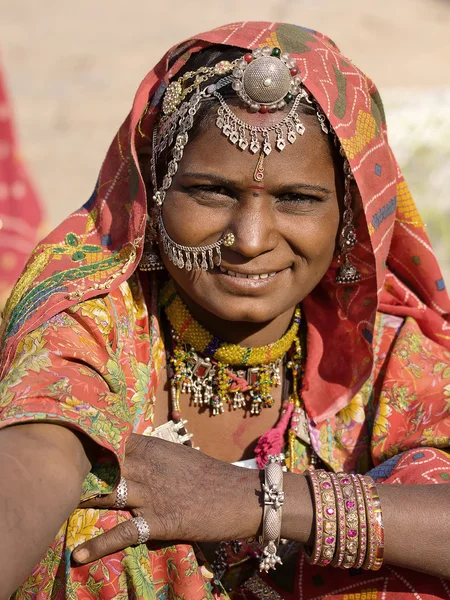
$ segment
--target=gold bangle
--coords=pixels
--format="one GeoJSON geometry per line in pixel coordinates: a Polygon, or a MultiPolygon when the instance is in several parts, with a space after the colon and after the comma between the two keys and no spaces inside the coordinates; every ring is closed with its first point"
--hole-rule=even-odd
{"type": "Polygon", "coordinates": [[[359,532],[358,527],[359,523],[355,490],[352,476],[344,473],[338,473],[338,477],[341,483],[344,500],[345,514],[346,532],[344,544],[345,548],[344,558],[341,566],[345,569],[352,568],[356,562],[357,556],[359,537],[359,532]]]}
{"type": "Polygon", "coordinates": [[[323,510],[319,482],[316,472],[311,468],[306,470],[304,474],[310,485],[313,502],[315,509],[314,519],[315,527],[315,531],[313,548],[309,549],[305,546],[303,548],[306,560],[310,564],[314,565],[318,563],[322,552],[322,546],[323,518],[323,510]]]}
{"type": "Polygon", "coordinates": [[[382,565],[384,554],[384,530],[382,522],[381,506],[375,485],[372,479],[367,476],[362,476],[360,479],[363,487],[367,521],[367,534],[368,546],[365,560],[362,566],[366,570],[378,570],[382,565]],[[375,500],[378,500],[377,507],[375,507],[375,500]]]}
{"type": "Polygon", "coordinates": [[[316,470],[308,469],[305,473],[311,484],[315,508],[315,537],[313,549],[310,552],[305,546],[304,551],[307,562],[321,566],[326,566],[330,564],[334,557],[337,542],[336,529],[336,525],[337,511],[335,494],[331,476],[324,470],[316,470]]]}
{"type": "Polygon", "coordinates": [[[361,480],[363,476],[359,475],[353,475],[353,481],[355,488],[359,519],[359,543],[358,552],[354,568],[356,569],[360,569],[365,561],[367,549],[367,523],[366,510],[364,498],[364,494],[361,480]]]}
{"type": "Polygon", "coordinates": [[[331,566],[336,567],[340,567],[344,559],[345,551],[345,537],[346,533],[345,514],[344,499],[342,489],[339,478],[335,474],[329,473],[333,484],[336,499],[337,515],[337,537],[335,555],[331,563],[331,566]]]}
{"type": "Polygon", "coordinates": [[[337,505],[335,493],[332,481],[330,474],[323,470],[318,470],[318,474],[323,511],[324,521],[321,556],[318,562],[318,566],[328,566],[332,561],[335,554],[337,538],[336,534],[337,526],[337,505]]]}
{"type": "Polygon", "coordinates": [[[372,500],[374,506],[375,516],[375,528],[376,550],[375,558],[372,566],[372,570],[379,570],[383,564],[384,556],[384,527],[382,515],[381,501],[378,492],[376,485],[372,483],[371,488],[372,500]]]}

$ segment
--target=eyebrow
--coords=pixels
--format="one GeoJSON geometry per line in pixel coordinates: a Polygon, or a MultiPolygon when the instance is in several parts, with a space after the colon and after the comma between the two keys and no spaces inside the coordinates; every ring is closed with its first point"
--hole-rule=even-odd
{"type": "MultiPolygon", "coordinates": [[[[239,187],[236,183],[229,180],[219,175],[207,173],[195,172],[183,172],[182,178],[187,177],[195,179],[202,179],[206,181],[213,182],[219,185],[226,187],[236,188],[239,187]]],[[[332,193],[329,189],[323,186],[313,184],[301,183],[294,183],[282,185],[278,191],[278,193],[286,193],[291,192],[295,189],[300,189],[304,191],[316,192],[328,195],[332,193]]],[[[257,186],[250,186],[250,189],[253,189],[257,186]]],[[[258,189],[266,189],[263,187],[258,187],[258,189]]]]}

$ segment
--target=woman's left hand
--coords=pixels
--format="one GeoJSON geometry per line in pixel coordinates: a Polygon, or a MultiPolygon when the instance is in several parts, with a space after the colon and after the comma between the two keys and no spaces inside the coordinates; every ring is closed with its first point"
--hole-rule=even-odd
{"type": "MultiPolygon", "coordinates": [[[[150,539],[163,540],[180,540],[212,542],[256,535],[261,522],[262,512],[259,496],[260,488],[259,472],[241,468],[212,458],[195,449],[152,437],[132,434],[127,443],[122,475],[126,480],[128,488],[127,504],[125,508],[134,516],[143,516],[150,529],[150,539]]],[[[108,531],[80,545],[74,552],[73,557],[78,563],[87,563],[135,544],[138,539],[138,532],[134,523],[127,520],[108,531]]],[[[116,500],[116,491],[111,494],[81,503],[80,508],[114,508],[116,500]]]]}

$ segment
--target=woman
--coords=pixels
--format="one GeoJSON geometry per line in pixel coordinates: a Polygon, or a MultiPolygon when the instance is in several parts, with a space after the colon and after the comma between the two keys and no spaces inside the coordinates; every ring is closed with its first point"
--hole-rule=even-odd
{"type": "Polygon", "coordinates": [[[449,490],[445,484],[450,477],[448,400],[450,369],[449,300],[420,218],[387,143],[383,109],[375,86],[342,56],[332,41],[317,33],[287,24],[239,23],[202,34],[173,48],[140,85],[132,110],[110,148],[92,199],[56,230],[34,252],[8,303],[3,331],[2,432],[4,522],[0,526],[3,548],[0,565],[5,597],[20,585],[15,598],[221,598],[352,598],[448,598],[450,574],[448,556],[449,490]]]}

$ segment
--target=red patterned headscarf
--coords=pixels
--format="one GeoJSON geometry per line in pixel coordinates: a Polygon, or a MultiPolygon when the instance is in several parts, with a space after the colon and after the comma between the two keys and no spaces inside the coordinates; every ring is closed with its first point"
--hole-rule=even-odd
{"type": "Polygon", "coordinates": [[[38,234],[42,218],[41,206],[18,153],[12,122],[11,106],[6,91],[2,75],[2,70],[0,64],[0,307],[3,306],[13,286],[21,272],[38,239],[38,234]]]}
{"type": "Polygon", "coordinates": [[[88,202],[53,231],[35,250],[9,301],[3,327],[3,369],[6,369],[20,338],[53,315],[78,302],[113,290],[136,269],[142,252],[147,206],[147,197],[137,158],[138,149],[148,143],[164,89],[192,54],[212,44],[223,44],[248,49],[267,45],[280,48],[297,59],[304,85],[316,99],[335,130],[351,166],[359,191],[362,209],[357,228],[358,244],[351,257],[363,276],[361,282],[350,286],[338,286],[334,279],[337,263],[333,262],[324,278],[302,304],[308,325],[308,357],[303,388],[303,396],[309,415],[317,421],[334,414],[349,402],[369,375],[372,365],[372,341],[376,311],[414,317],[425,335],[442,346],[450,348],[449,300],[439,268],[415,205],[388,144],[383,107],[376,86],[346,58],[329,38],[314,31],[288,24],[257,22],[231,24],[194,37],[171,49],[142,82],[137,92],[131,112],[119,130],[106,156],[94,193],[88,202]]]}

